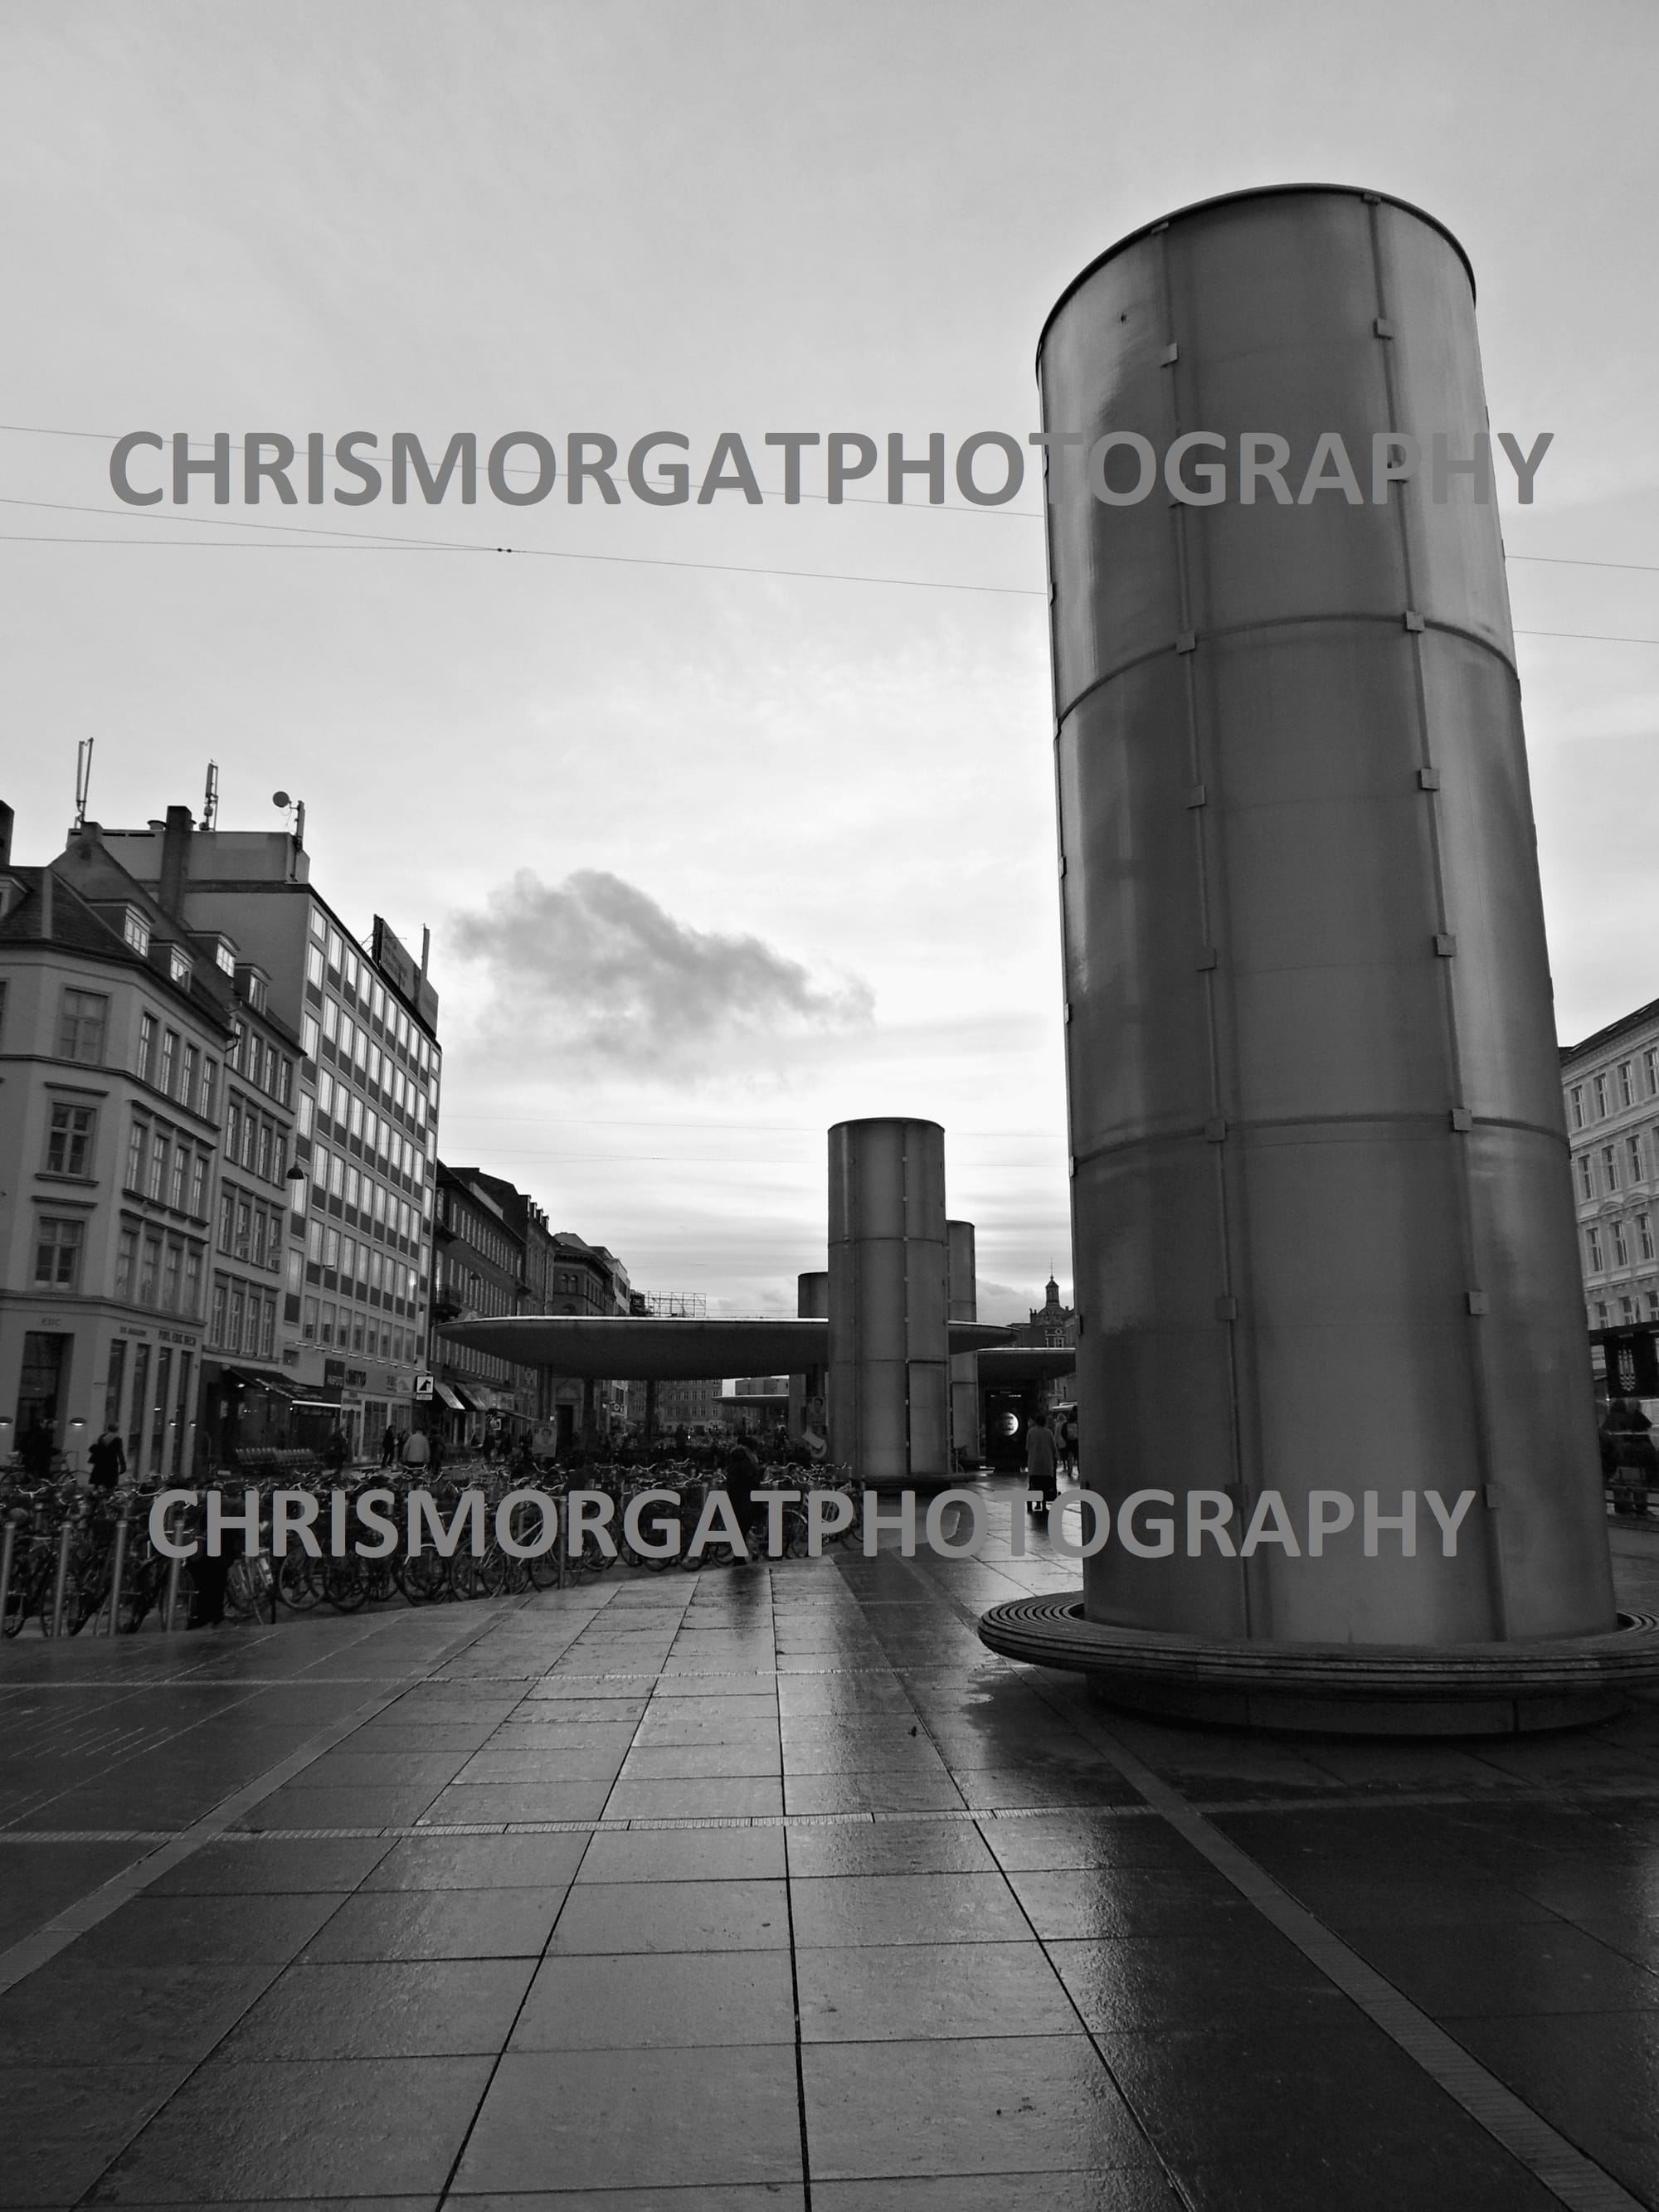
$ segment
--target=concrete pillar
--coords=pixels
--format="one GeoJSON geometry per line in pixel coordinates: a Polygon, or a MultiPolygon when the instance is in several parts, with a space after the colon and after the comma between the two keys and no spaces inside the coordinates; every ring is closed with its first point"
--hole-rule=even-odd
{"type": "Polygon", "coordinates": [[[881,1118],[838,1123],[829,1133],[829,1323],[830,1452],[867,1482],[891,1486],[949,1482],[948,1276],[943,1129],[933,1121],[881,1118]]]}
{"type": "MultiPolygon", "coordinates": [[[[1468,468],[1488,432],[1470,271],[1457,242],[1422,212],[1357,190],[1291,186],[1204,204],[1122,241],[1077,279],[1048,321],[1038,356],[1045,424],[1083,438],[1134,433],[1183,485],[1111,505],[1076,475],[1048,513],[1080,1407],[1085,1451],[1115,1502],[1139,1488],[1229,1491],[1240,1527],[1266,1490],[1279,1493],[1300,1548],[1144,1559],[1113,1541],[1086,1566],[1090,1620],[1225,1639],[1443,1647],[1600,1633],[1614,1623],[1540,890],[1498,505],[1468,468]],[[1286,489],[1240,498],[1240,439],[1272,432],[1291,446],[1286,489]],[[1419,472],[1375,495],[1373,440],[1407,432],[1422,442],[1419,472]],[[1394,1515],[1417,1493],[1416,1555],[1389,1529],[1365,1553],[1358,1518],[1365,1493],[1394,1515]],[[1309,1556],[1310,1492],[1350,1496],[1357,1525],[1309,1556]],[[1351,459],[1352,489],[1305,489],[1333,432],[1351,459]],[[1424,1500],[1475,1500],[1449,1557],[1424,1500]],[[1199,462],[1225,465],[1225,495],[1208,504],[1199,462]],[[1463,470],[1431,482],[1433,441],[1463,470]],[[1216,441],[1181,455],[1187,432],[1216,441]]],[[[1104,480],[1121,495],[1139,464],[1121,447],[1104,480]]]]}
{"type": "MultiPolygon", "coordinates": [[[[808,1418],[809,1406],[817,1400],[821,1425],[826,1384],[825,1370],[815,1366],[801,1374],[792,1374],[789,1378],[788,1432],[792,1441],[799,1441],[811,1424],[808,1418]]],[[[829,1312],[829,1275],[826,1270],[799,1273],[797,1315],[799,1318],[827,1318],[829,1312]]]]}
{"type": "MultiPolygon", "coordinates": [[[[953,1463],[977,1464],[981,1455],[977,1355],[969,1352],[951,1358],[951,1437],[953,1463]]],[[[975,1224],[963,1221],[947,1221],[949,1279],[949,1321],[977,1321],[975,1224]]]]}

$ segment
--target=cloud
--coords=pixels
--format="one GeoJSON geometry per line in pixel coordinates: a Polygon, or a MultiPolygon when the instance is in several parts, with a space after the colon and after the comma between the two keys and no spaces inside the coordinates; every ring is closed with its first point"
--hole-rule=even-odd
{"type": "Polygon", "coordinates": [[[536,1056],[538,1045],[567,1068],[682,1076],[723,1046],[751,1052],[806,1036],[866,1027],[873,1018],[873,992],[856,975],[826,981],[757,937],[700,931],[676,919],[642,890],[609,872],[580,871],[555,885],[523,869],[487,900],[484,910],[459,914],[453,922],[453,949],[485,969],[489,989],[482,1026],[495,1039],[514,1038],[516,1056],[536,1056]]]}

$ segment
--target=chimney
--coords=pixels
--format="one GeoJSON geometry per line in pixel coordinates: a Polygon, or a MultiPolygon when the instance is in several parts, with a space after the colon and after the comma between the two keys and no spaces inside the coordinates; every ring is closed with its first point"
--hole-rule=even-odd
{"type": "Polygon", "coordinates": [[[430,931],[428,926],[422,925],[422,949],[420,964],[420,975],[423,979],[427,976],[428,969],[430,941],[430,931]]]}
{"type": "Polygon", "coordinates": [[[43,942],[50,942],[53,933],[53,900],[54,878],[52,867],[46,866],[40,870],[39,883],[40,921],[40,936],[43,942]]]}
{"type": "Polygon", "coordinates": [[[12,807],[0,801],[0,870],[9,866],[15,816],[12,807]]]}
{"type": "Polygon", "coordinates": [[[190,842],[193,830],[193,818],[187,805],[169,805],[165,819],[158,900],[164,910],[177,921],[184,921],[184,902],[188,884],[190,860],[190,842]]]}

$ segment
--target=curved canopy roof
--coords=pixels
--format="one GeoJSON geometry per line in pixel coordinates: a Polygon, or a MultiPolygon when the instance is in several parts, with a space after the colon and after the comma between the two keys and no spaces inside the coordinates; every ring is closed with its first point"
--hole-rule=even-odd
{"type": "MultiPolygon", "coordinates": [[[[676,1319],[636,1316],[523,1316],[459,1320],[438,1325],[439,1336],[515,1363],[547,1368],[562,1376],[627,1380],[721,1379],[726,1376],[797,1373],[828,1364],[829,1324],[825,1319],[676,1319]]],[[[960,1353],[1006,1342],[1007,1329],[988,1324],[950,1322],[951,1351],[960,1353]]]]}

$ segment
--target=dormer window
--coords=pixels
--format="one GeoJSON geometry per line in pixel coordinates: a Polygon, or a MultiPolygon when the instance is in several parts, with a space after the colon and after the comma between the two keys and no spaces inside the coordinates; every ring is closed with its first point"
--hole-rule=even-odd
{"type": "Polygon", "coordinates": [[[141,957],[148,956],[150,940],[149,928],[143,915],[137,909],[129,907],[124,911],[123,936],[127,945],[141,957]]]}
{"type": "Polygon", "coordinates": [[[187,955],[177,945],[168,947],[168,969],[170,980],[176,985],[188,987],[192,976],[192,964],[187,955]]]}
{"type": "Polygon", "coordinates": [[[226,975],[234,977],[236,965],[234,951],[227,941],[221,938],[216,943],[215,954],[216,965],[226,975]]]}

